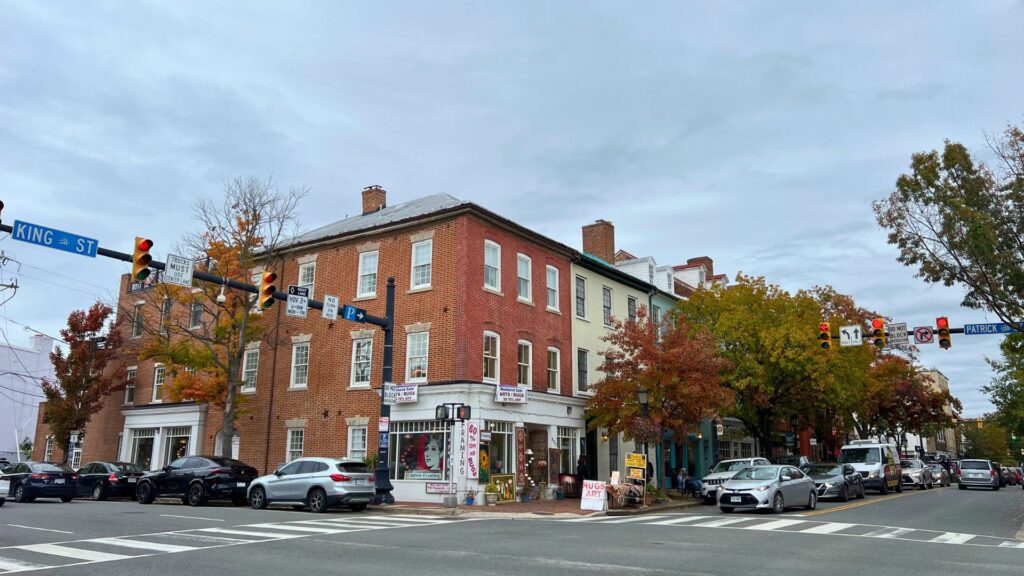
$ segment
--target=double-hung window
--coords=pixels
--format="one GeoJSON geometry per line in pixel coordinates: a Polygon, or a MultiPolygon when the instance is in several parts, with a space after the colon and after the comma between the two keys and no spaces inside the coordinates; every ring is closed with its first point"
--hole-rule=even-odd
{"type": "Polygon", "coordinates": [[[555,267],[550,265],[546,267],[546,285],[547,309],[553,311],[559,311],[559,304],[558,300],[559,292],[558,284],[559,276],[559,270],[555,267]]]}
{"type": "Polygon", "coordinates": [[[165,377],[165,368],[161,365],[155,366],[154,375],[152,397],[152,402],[157,403],[162,402],[162,386],[164,385],[165,377]]]}
{"type": "Polygon", "coordinates": [[[292,358],[292,364],[290,382],[290,388],[303,389],[307,387],[308,383],[308,370],[310,347],[310,342],[293,343],[292,358]]]}
{"type": "Polygon", "coordinates": [[[532,261],[530,257],[523,254],[517,254],[517,281],[518,299],[527,302],[532,302],[532,261]]]}
{"type": "Polygon", "coordinates": [[[500,291],[500,282],[501,266],[500,262],[501,254],[501,248],[499,244],[485,239],[484,246],[484,287],[496,291],[500,291]]]}
{"type": "Polygon", "coordinates": [[[612,289],[606,286],[602,287],[602,300],[603,322],[606,327],[612,326],[612,289]]]}
{"type": "Polygon", "coordinates": [[[170,321],[173,300],[168,297],[164,297],[162,304],[160,322],[160,334],[165,336],[168,335],[169,330],[168,325],[170,321]]]}
{"type": "Polygon", "coordinates": [[[142,311],[144,304],[136,304],[134,307],[133,323],[132,328],[132,338],[137,338],[142,336],[143,330],[143,315],[142,311]]]}
{"type": "Polygon", "coordinates": [[[364,339],[358,339],[353,341],[352,355],[352,364],[350,385],[354,387],[370,387],[370,374],[372,358],[372,346],[373,342],[372,338],[366,338],[364,339]]]}
{"type": "Polygon", "coordinates": [[[547,350],[547,380],[548,390],[555,391],[560,390],[560,352],[558,348],[550,347],[547,350]]]}
{"type": "Polygon", "coordinates": [[[585,319],[587,315],[586,312],[586,279],[578,275],[575,282],[576,290],[575,298],[576,316],[585,319]]]}
{"type": "Polygon", "coordinates": [[[629,321],[636,321],[637,313],[637,299],[633,297],[628,297],[627,302],[627,313],[629,321]]]}
{"type": "Polygon", "coordinates": [[[243,374],[241,392],[252,392],[256,389],[258,370],[259,358],[260,352],[258,348],[255,348],[245,351],[243,358],[243,374]]]}
{"type": "Polygon", "coordinates": [[[412,251],[411,289],[422,289],[431,287],[432,279],[432,240],[425,240],[412,244],[412,251]]]}
{"type": "Polygon", "coordinates": [[[517,384],[528,387],[532,385],[532,343],[524,340],[519,340],[517,352],[517,384]]]}
{"type": "Polygon", "coordinates": [[[316,267],[316,262],[308,262],[299,266],[298,281],[298,286],[308,288],[308,297],[312,299],[314,296],[314,290],[316,267]]]}
{"type": "Polygon", "coordinates": [[[577,349],[577,390],[580,392],[588,392],[588,351],[584,349],[577,349]]]}
{"type": "Polygon", "coordinates": [[[135,391],[137,376],[137,368],[129,368],[127,371],[127,381],[125,389],[124,404],[134,404],[135,391]]]}
{"type": "Polygon", "coordinates": [[[189,329],[197,329],[201,327],[202,311],[202,304],[199,300],[192,301],[190,312],[190,320],[189,329]]]}
{"type": "Polygon", "coordinates": [[[367,426],[350,426],[348,430],[348,458],[362,460],[366,457],[367,449],[367,426]]]}
{"type": "Polygon", "coordinates": [[[492,332],[484,332],[483,349],[483,382],[498,382],[500,371],[500,359],[499,355],[500,341],[500,336],[492,332]]]}
{"type": "Polygon", "coordinates": [[[429,332],[418,332],[407,335],[406,382],[423,382],[427,380],[428,366],[429,332]]]}
{"type": "Polygon", "coordinates": [[[303,456],[304,440],[304,429],[300,428],[288,428],[288,434],[287,455],[286,460],[290,462],[303,456]]]}
{"type": "Polygon", "coordinates": [[[378,251],[361,252],[359,256],[358,276],[357,297],[376,297],[378,263],[379,255],[378,251]]]}

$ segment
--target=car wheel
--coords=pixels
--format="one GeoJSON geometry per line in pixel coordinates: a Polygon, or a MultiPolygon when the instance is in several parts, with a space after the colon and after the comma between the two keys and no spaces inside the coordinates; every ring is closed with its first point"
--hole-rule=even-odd
{"type": "Polygon", "coordinates": [[[72,501],[74,497],[72,496],[63,496],[65,497],[61,497],[60,500],[65,503],[68,503],[72,501]]]}
{"type": "Polygon", "coordinates": [[[958,488],[961,490],[966,490],[967,488],[966,486],[962,484],[958,484],[958,488]]]}
{"type": "Polygon", "coordinates": [[[866,490],[863,484],[861,484],[859,492],[857,498],[860,499],[864,499],[866,496],[866,490]]]}
{"type": "Polygon", "coordinates": [[[252,508],[259,510],[266,509],[268,505],[268,502],[266,498],[265,490],[261,487],[255,487],[250,491],[249,498],[249,503],[252,508]]]}
{"type": "Polygon", "coordinates": [[[997,485],[992,488],[994,492],[995,491],[997,491],[1001,488],[999,487],[1001,486],[997,485]]]}
{"type": "Polygon", "coordinates": [[[735,508],[726,506],[721,506],[720,509],[723,513],[731,513],[735,510],[733,509],[735,508]]]}
{"type": "Polygon", "coordinates": [[[21,484],[15,489],[14,496],[14,501],[20,503],[25,503],[31,500],[26,496],[24,488],[21,484]]]}
{"type": "Polygon", "coordinates": [[[846,485],[844,484],[840,492],[840,500],[844,502],[848,502],[850,500],[849,491],[846,485]]]}
{"type": "Polygon", "coordinates": [[[5,504],[6,500],[4,498],[0,497],[0,507],[1,507],[5,504]]]}
{"type": "Polygon", "coordinates": [[[361,512],[367,509],[368,503],[359,503],[357,504],[353,504],[349,505],[350,510],[354,512],[361,512]]]}
{"type": "Polygon", "coordinates": [[[97,484],[94,488],[92,492],[92,498],[97,501],[101,501],[106,500],[107,496],[101,484],[97,484]]]}
{"type": "Polygon", "coordinates": [[[808,503],[805,508],[808,510],[815,510],[817,505],[817,494],[815,491],[811,491],[809,497],[808,503]]]}
{"type": "Polygon", "coordinates": [[[307,497],[307,504],[311,512],[318,513],[324,513],[327,509],[326,495],[323,489],[319,488],[313,488],[309,493],[307,497]]]}
{"type": "Polygon", "coordinates": [[[773,502],[773,512],[777,514],[784,512],[785,508],[784,498],[783,498],[782,494],[777,492],[774,497],[773,502]]]}
{"type": "Polygon", "coordinates": [[[894,490],[898,493],[902,493],[903,489],[902,484],[902,482],[897,482],[896,489],[894,490]]]}
{"type": "Polygon", "coordinates": [[[888,495],[889,491],[887,481],[883,480],[879,493],[884,496],[884,495],[888,495]]]}
{"type": "Polygon", "coordinates": [[[152,485],[148,482],[144,482],[138,485],[136,496],[139,503],[144,504],[151,504],[155,499],[155,493],[152,485]]]}
{"type": "Polygon", "coordinates": [[[195,507],[204,506],[208,500],[208,496],[206,493],[205,486],[200,482],[195,482],[189,486],[188,496],[188,505],[195,507]]]}

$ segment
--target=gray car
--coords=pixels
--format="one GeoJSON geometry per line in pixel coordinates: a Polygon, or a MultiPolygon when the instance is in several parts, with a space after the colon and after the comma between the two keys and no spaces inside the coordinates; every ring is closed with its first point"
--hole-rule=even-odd
{"type": "Polygon", "coordinates": [[[292,503],[298,507],[307,506],[312,512],[322,513],[332,506],[347,505],[352,511],[363,511],[372,500],[375,494],[374,475],[365,463],[358,460],[309,457],[297,459],[279,468],[274,473],[254,479],[248,488],[247,499],[253,509],[264,509],[271,503],[292,503]]]}
{"type": "Polygon", "coordinates": [[[717,500],[720,508],[725,514],[739,508],[752,509],[769,509],[776,513],[781,513],[789,506],[802,506],[809,510],[816,508],[818,498],[814,480],[795,467],[789,466],[755,466],[741,469],[730,479],[720,486],[717,492],[717,500]]]}
{"type": "Polygon", "coordinates": [[[940,486],[950,486],[951,484],[950,474],[940,463],[931,463],[927,465],[931,472],[935,483],[940,486]]]}
{"type": "Polygon", "coordinates": [[[922,489],[930,489],[934,487],[934,481],[932,473],[929,467],[920,459],[900,460],[901,470],[901,483],[922,489]]]}
{"type": "Polygon", "coordinates": [[[865,489],[863,477],[849,464],[826,463],[813,463],[802,470],[813,479],[817,488],[819,498],[837,498],[843,501],[848,501],[851,497],[860,498],[865,498],[865,489]]]}
{"type": "Polygon", "coordinates": [[[964,490],[971,486],[988,488],[995,491],[999,490],[1001,482],[1001,474],[997,467],[990,460],[972,459],[965,459],[960,462],[960,474],[958,480],[958,485],[959,489],[964,490]]]}

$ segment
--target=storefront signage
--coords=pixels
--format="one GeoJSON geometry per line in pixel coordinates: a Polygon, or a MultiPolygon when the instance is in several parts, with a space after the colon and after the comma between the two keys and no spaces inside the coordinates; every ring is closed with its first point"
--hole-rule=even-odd
{"type": "Polygon", "coordinates": [[[407,403],[416,403],[418,400],[418,385],[414,384],[395,384],[394,401],[396,404],[407,403]]]}
{"type": "Polygon", "coordinates": [[[454,493],[453,488],[448,482],[427,482],[425,485],[426,494],[449,494],[454,493]]]}
{"type": "Polygon", "coordinates": [[[403,479],[414,480],[442,480],[442,471],[416,470],[406,471],[403,479]]]}
{"type": "Polygon", "coordinates": [[[633,468],[637,468],[646,469],[646,458],[644,454],[640,453],[626,453],[626,467],[633,468]]]}
{"type": "Polygon", "coordinates": [[[645,470],[641,468],[628,468],[628,478],[633,479],[643,480],[644,476],[645,470]]]}
{"type": "Polygon", "coordinates": [[[463,424],[467,434],[467,446],[465,454],[466,472],[466,478],[471,479],[479,479],[479,435],[480,431],[477,423],[472,421],[468,421],[463,424]]]}
{"type": "Polygon", "coordinates": [[[379,417],[379,424],[378,428],[379,432],[385,432],[389,431],[390,421],[390,417],[379,417]]]}
{"type": "Polygon", "coordinates": [[[496,387],[495,402],[508,403],[527,404],[527,389],[523,387],[504,385],[498,385],[496,387]]]}
{"type": "Polygon", "coordinates": [[[491,440],[491,431],[487,430],[481,430],[480,433],[480,441],[483,442],[490,442],[491,440]]]}
{"type": "Polygon", "coordinates": [[[601,481],[584,480],[582,489],[581,510],[604,511],[606,503],[606,483],[601,481]]]}

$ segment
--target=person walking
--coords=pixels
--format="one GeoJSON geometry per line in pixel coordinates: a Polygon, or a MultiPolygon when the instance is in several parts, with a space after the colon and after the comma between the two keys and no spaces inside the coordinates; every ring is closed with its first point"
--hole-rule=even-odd
{"type": "Polygon", "coordinates": [[[678,491],[681,496],[685,495],[688,487],[688,475],[685,467],[680,467],[676,477],[677,487],[678,491]]]}

